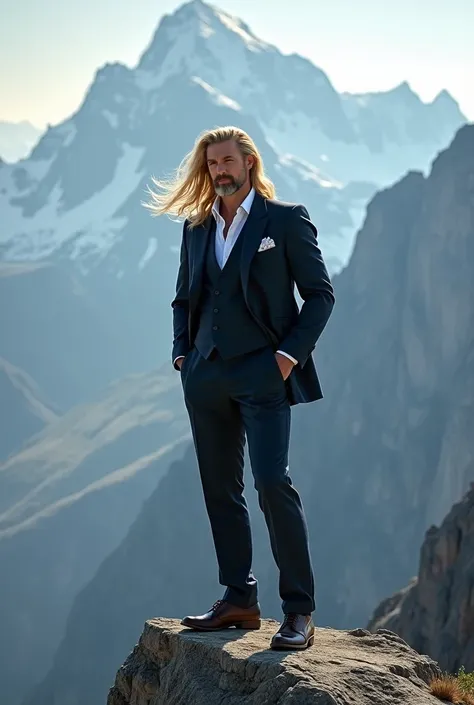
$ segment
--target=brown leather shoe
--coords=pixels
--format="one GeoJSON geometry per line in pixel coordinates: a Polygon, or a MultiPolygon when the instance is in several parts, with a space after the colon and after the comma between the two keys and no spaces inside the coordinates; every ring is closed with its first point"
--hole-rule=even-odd
{"type": "Polygon", "coordinates": [[[206,631],[213,631],[228,628],[233,626],[240,629],[259,629],[261,624],[260,616],[260,608],[258,602],[249,608],[242,608],[231,604],[223,600],[217,600],[208,612],[202,615],[196,616],[187,616],[181,622],[182,625],[192,629],[206,631]]]}
{"type": "Polygon", "coordinates": [[[301,650],[313,645],[315,628],[311,615],[306,615],[294,613],[288,613],[285,618],[278,631],[273,637],[271,641],[271,649],[297,649],[301,650]]]}

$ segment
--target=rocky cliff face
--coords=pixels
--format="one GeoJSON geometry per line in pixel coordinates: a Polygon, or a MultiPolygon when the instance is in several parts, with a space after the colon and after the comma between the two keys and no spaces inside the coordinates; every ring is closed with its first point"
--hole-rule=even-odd
{"type": "Polygon", "coordinates": [[[152,705],[219,705],[224,702],[230,705],[311,705],[337,705],[369,705],[380,704],[439,705],[439,700],[429,694],[428,683],[440,673],[437,665],[427,657],[419,655],[393,633],[381,629],[374,635],[362,630],[340,632],[329,629],[316,629],[314,646],[304,652],[281,655],[269,650],[268,643],[277,626],[276,622],[265,620],[260,631],[246,632],[234,629],[216,633],[199,634],[182,628],[176,620],[152,619],[147,622],[138,644],[119,672],[107,701],[108,705],[131,705],[137,703],[152,705]]]}
{"type": "Polygon", "coordinates": [[[439,662],[442,668],[451,672],[457,671],[463,665],[468,672],[474,670],[474,485],[461,502],[456,503],[439,528],[434,526],[428,530],[421,551],[418,575],[408,586],[381,603],[375,611],[369,624],[369,629],[387,628],[396,632],[417,650],[428,653],[439,662]]]}
{"type": "Polygon", "coordinates": [[[472,444],[472,421],[474,415],[474,126],[460,129],[449,149],[437,156],[428,179],[413,172],[391,188],[377,194],[370,206],[349,265],[336,280],[336,307],[315,355],[326,400],[301,412],[304,421],[295,425],[295,440],[301,449],[297,456],[311,478],[307,502],[313,541],[321,619],[327,624],[343,627],[365,623],[375,604],[392,591],[386,586],[405,584],[416,571],[419,550],[427,527],[440,521],[465,492],[474,476],[474,448],[472,444]]]}

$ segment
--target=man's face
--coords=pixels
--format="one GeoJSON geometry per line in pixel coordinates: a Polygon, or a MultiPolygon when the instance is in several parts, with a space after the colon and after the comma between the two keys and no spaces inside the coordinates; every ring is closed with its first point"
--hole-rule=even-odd
{"type": "Polygon", "coordinates": [[[253,156],[244,157],[241,153],[235,141],[231,140],[225,142],[209,145],[207,149],[207,161],[209,172],[213,182],[216,194],[220,196],[227,196],[235,193],[244,186],[250,185],[249,173],[253,162],[253,156]]]}

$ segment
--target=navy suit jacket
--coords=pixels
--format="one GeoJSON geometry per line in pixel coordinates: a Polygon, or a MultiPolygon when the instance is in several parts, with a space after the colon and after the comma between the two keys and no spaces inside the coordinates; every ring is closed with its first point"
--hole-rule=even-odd
{"type": "MultiPolygon", "coordinates": [[[[304,206],[264,198],[256,193],[248,218],[238,238],[243,238],[241,254],[241,279],[243,295],[250,313],[265,333],[274,350],[281,349],[298,360],[286,382],[290,404],[313,401],[322,398],[322,391],[311,354],[330,316],[335,300],[333,288],[317,240],[317,231],[304,206]],[[275,247],[258,252],[261,241],[265,236],[273,239],[275,247]],[[295,284],[303,302],[300,310],[294,291],[295,284]]],[[[188,353],[193,344],[199,320],[199,305],[205,256],[213,216],[211,213],[202,225],[192,228],[186,220],[184,224],[175,297],[172,302],[173,314],[173,342],[172,359],[188,353]]]]}

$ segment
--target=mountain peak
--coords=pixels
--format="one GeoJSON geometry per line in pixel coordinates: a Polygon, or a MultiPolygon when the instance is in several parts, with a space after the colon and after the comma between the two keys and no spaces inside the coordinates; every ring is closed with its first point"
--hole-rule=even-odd
{"type": "Polygon", "coordinates": [[[406,79],[385,94],[390,95],[399,100],[406,102],[420,103],[420,98],[417,93],[416,94],[406,79]]]}
{"type": "Polygon", "coordinates": [[[173,21],[180,25],[184,22],[188,21],[198,21],[200,24],[201,36],[207,37],[219,29],[223,30],[227,30],[236,34],[251,48],[257,46],[262,48],[268,46],[257,37],[256,37],[247,24],[239,18],[226,12],[211,4],[203,2],[202,0],[191,0],[191,2],[186,3],[179,7],[173,14],[168,16],[173,21]]]}
{"type": "Polygon", "coordinates": [[[451,95],[446,89],[442,89],[436,96],[433,101],[433,102],[447,100],[455,102],[453,97],[451,95]]]}
{"type": "Polygon", "coordinates": [[[443,107],[452,108],[459,110],[459,104],[451,94],[446,89],[442,89],[435,97],[432,102],[433,105],[442,105],[443,107]]]}
{"type": "Polygon", "coordinates": [[[215,60],[219,66],[231,50],[237,53],[234,64],[240,65],[244,62],[243,55],[246,51],[259,52],[275,48],[256,37],[247,24],[240,19],[200,0],[193,0],[181,6],[173,13],[164,15],[148,47],[140,59],[138,68],[156,76],[161,75],[162,80],[171,74],[189,67],[195,60],[196,54],[204,55],[215,60]]]}

